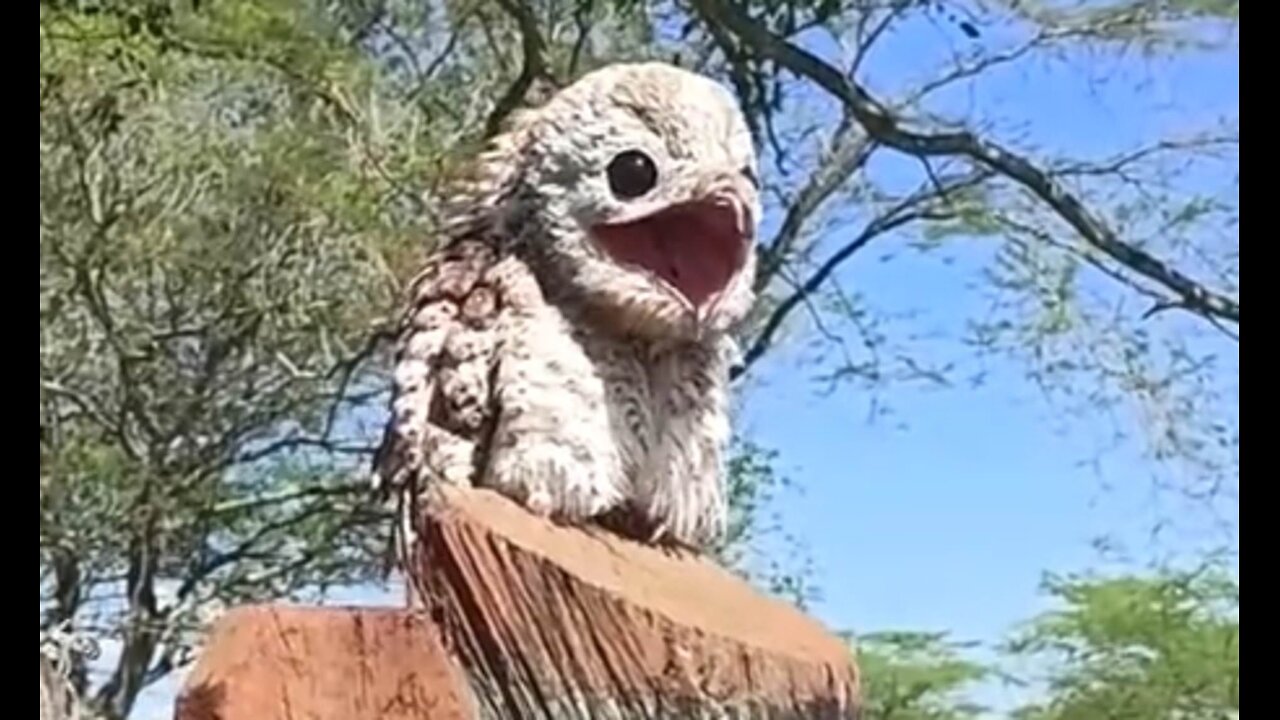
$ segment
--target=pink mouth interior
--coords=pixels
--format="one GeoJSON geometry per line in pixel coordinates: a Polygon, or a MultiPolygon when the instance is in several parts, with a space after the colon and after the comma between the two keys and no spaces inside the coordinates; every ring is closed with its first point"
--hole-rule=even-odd
{"type": "Polygon", "coordinates": [[[711,298],[726,288],[736,271],[742,266],[746,250],[744,239],[738,230],[734,207],[706,202],[676,206],[630,223],[598,225],[593,229],[597,243],[616,263],[646,269],[680,292],[696,308],[700,308],[711,298]]]}

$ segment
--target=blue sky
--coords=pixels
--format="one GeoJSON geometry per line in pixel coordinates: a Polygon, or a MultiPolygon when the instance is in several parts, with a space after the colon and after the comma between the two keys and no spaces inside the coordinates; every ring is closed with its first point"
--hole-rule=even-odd
{"type": "MultiPolygon", "coordinates": [[[[946,626],[971,637],[988,637],[1036,608],[1035,587],[1042,570],[1064,570],[1098,562],[1090,541],[1101,534],[1117,534],[1139,555],[1189,550],[1205,536],[1152,540],[1148,534],[1157,515],[1180,510],[1150,492],[1149,467],[1132,447],[1119,453],[1099,472],[1078,465],[1096,447],[1087,428],[1078,423],[1061,433],[1054,410],[1022,376],[1023,366],[1000,360],[987,360],[988,382],[975,389],[963,383],[948,389],[897,388],[887,396],[895,411],[890,421],[867,421],[867,396],[851,387],[826,397],[792,346],[765,361],[745,405],[742,429],[780,454],[782,466],[804,491],[784,494],[780,504],[789,528],[807,539],[821,566],[825,600],[818,611],[847,628],[946,626]]],[[[1024,129],[1015,147],[1033,146],[1055,156],[1097,159],[1180,130],[1208,126],[1213,118],[1238,114],[1238,59],[1235,48],[1186,60],[1087,61],[1080,58],[1050,67],[1035,61],[985,76],[971,96],[987,114],[1024,129]]],[[[982,314],[987,302],[975,288],[994,242],[984,241],[942,263],[938,257],[899,252],[889,263],[878,262],[879,250],[866,250],[845,265],[839,281],[889,311],[919,311],[910,329],[939,332],[930,354],[972,362],[972,353],[954,340],[965,320],[982,314]]],[[[923,31],[882,43],[894,53],[868,67],[909,76],[931,34],[923,31]]],[[[1231,355],[1223,370],[1238,373],[1237,346],[1223,342],[1214,349],[1231,355]]],[[[885,238],[887,252],[902,240],[885,238]]]]}
{"type": "MultiPolygon", "coordinates": [[[[1091,541],[1105,534],[1121,541],[1136,565],[1157,558],[1190,554],[1220,540],[1189,508],[1153,491],[1149,466],[1132,447],[1117,454],[1098,471],[1078,464],[1095,449],[1089,428],[1077,423],[1059,433],[1052,408],[1022,376],[1022,367],[1006,362],[989,362],[989,381],[978,389],[898,390],[889,395],[896,414],[890,422],[867,423],[867,398],[852,388],[823,398],[792,352],[769,360],[746,405],[743,427],[753,438],[779,452],[783,469],[803,487],[778,500],[784,527],[804,539],[815,562],[821,597],[813,611],[831,626],[864,632],[887,629],[950,630],[958,640],[996,641],[1016,623],[1047,607],[1036,589],[1044,571],[1073,571],[1105,565],[1091,541]],[[1175,532],[1151,536],[1156,520],[1172,513],[1194,521],[1175,532]]],[[[1168,134],[1208,126],[1214,118],[1238,116],[1238,52],[1232,49],[1182,60],[1075,56],[1057,64],[1033,60],[987,76],[960,98],[1019,131],[1017,145],[1056,155],[1098,159],[1168,134]]],[[[881,264],[875,252],[865,252],[846,265],[840,280],[884,308],[922,311],[923,323],[951,337],[985,306],[982,296],[973,290],[986,253],[960,251],[951,265],[908,252],[881,264]]],[[[894,75],[909,76],[937,49],[937,31],[923,28],[883,43],[887,51],[868,64],[879,87],[894,88],[894,75]]],[[[1238,347],[1223,343],[1218,350],[1227,354],[1225,385],[1238,390],[1238,347]]],[[[1004,706],[1011,696],[995,686],[979,691],[982,700],[1004,706]]],[[[941,340],[934,350],[959,359],[971,354],[953,341],[941,340]]]]}
{"type": "MultiPolygon", "coordinates": [[[[802,539],[814,559],[822,597],[812,610],[830,626],[864,632],[885,629],[949,630],[959,639],[991,642],[1046,605],[1036,589],[1043,572],[1081,570],[1101,562],[1090,541],[1103,534],[1117,535],[1138,559],[1193,550],[1212,538],[1200,533],[1152,540],[1148,532],[1159,515],[1183,510],[1151,492],[1148,468],[1135,453],[1120,453],[1098,473],[1077,464],[1093,450],[1087,427],[1058,432],[1052,409],[1021,377],[1021,367],[993,362],[989,382],[977,389],[895,390],[891,396],[895,421],[867,423],[867,398],[851,388],[824,397],[786,348],[761,366],[740,426],[749,436],[780,453],[780,468],[802,487],[777,500],[785,527],[802,539]]],[[[1238,116],[1238,53],[1231,50],[1181,61],[1079,56],[1054,64],[1033,59],[985,78],[964,97],[1017,136],[1016,145],[1054,154],[1098,158],[1167,132],[1202,126],[1217,116],[1238,116]]],[[[982,265],[982,253],[960,254],[953,265],[909,253],[882,265],[868,252],[850,262],[839,279],[885,308],[922,310],[930,326],[952,334],[983,305],[972,286],[982,265]]],[[[888,89],[945,50],[938,32],[950,30],[948,42],[959,43],[963,36],[944,24],[938,29],[923,27],[888,41],[868,66],[872,86],[888,89]]],[[[172,682],[149,690],[138,717],[167,717],[172,682]]],[[[981,690],[982,700],[1003,705],[1010,698],[996,687],[981,690]]],[[[943,339],[936,349],[962,357],[967,351],[943,339]]],[[[369,602],[384,598],[361,592],[350,599],[369,602]]],[[[1232,348],[1227,372],[1239,372],[1232,348]]]]}

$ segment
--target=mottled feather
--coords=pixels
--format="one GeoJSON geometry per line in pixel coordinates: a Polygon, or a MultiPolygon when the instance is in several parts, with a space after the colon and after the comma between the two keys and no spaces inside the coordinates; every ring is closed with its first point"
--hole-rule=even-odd
{"type": "Polygon", "coordinates": [[[729,330],[749,309],[755,256],[750,247],[760,206],[754,185],[755,159],[746,126],[727,90],[705,78],[660,63],[611,66],[588,75],[536,110],[521,114],[478,160],[474,177],[453,197],[443,240],[410,286],[396,351],[391,416],[375,465],[376,483],[404,503],[403,532],[411,531],[417,497],[438,482],[492,487],[541,514],[572,522],[602,521],[646,541],[666,540],[702,548],[720,538],[726,521],[723,450],[729,436],[728,370],[734,354],[729,330]],[[637,196],[620,196],[608,176],[611,161],[623,152],[642,153],[655,167],[655,185],[637,196]],[[614,240],[631,253],[653,247],[637,264],[611,256],[614,240]],[[683,290],[692,276],[713,278],[712,295],[683,290]]]}

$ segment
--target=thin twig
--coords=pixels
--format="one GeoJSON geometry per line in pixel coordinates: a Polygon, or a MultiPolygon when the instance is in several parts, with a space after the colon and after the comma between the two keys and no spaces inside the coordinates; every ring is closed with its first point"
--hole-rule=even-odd
{"type": "Polygon", "coordinates": [[[759,269],[755,282],[757,293],[768,286],[781,264],[785,262],[807,222],[836,191],[864,164],[874,151],[876,145],[866,135],[845,123],[836,132],[831,153],[821,163],[798,193],[794,202],[790,203],[778,232],[761,252],[759,269]]]}
{"type": "Polygon", "coordinates": [[[708,22],[722,25],[761,55],[774,61],[799,76],[808,78],[844,104],[846,108],[873,137],[887,146],[917,157],[965,155],[1019,183],[1051,208],[1090,244],[1137,273],[1164,286],[1179,297],[1187,308],[1206,317],[1214,317],[1239,324],[1239,302],[1200,283],[1143,250],[1121,240],[1110,227],[1087,208],[1076,195],[1024,157],[967,131],[945,132],[933,134],[908,130],[861,86],[841,72],[805,49],[782,38],[751,18],[740,6],[725,0],[693,0],[695,9],[708,22]]]}
{"type": "Polygon", "coordinates": [[[492,137],[499,132],[505,120],[525,99],[527,93],[537,79],[549,76],[545,56],[546,46],[532,10],[520,0],[498,0],[503,10],[515,20],[521,37],[523,61],[520,73],[496,104],[485,123],[485,138],[492,137]]]}

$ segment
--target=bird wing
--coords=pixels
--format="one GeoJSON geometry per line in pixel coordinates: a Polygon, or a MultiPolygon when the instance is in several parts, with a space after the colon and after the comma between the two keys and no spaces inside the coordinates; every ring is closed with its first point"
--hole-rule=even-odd
{"type": "Polygon", "coordinates": [[[495,328],[500,298],[488,275],[498,258],[494,247],[485,241],[463,239],[450,244],[429,259],[425,268],[410,284],[408,305],[400,323],[395,356],[391,415],[374,461],[374,485],[384,495],[394,492],[411,502],[420,490],[436,480],[466,485],[475,482],[480,452],[494,417],[491,374],[495,364],[497,340],[495,328]]]}

